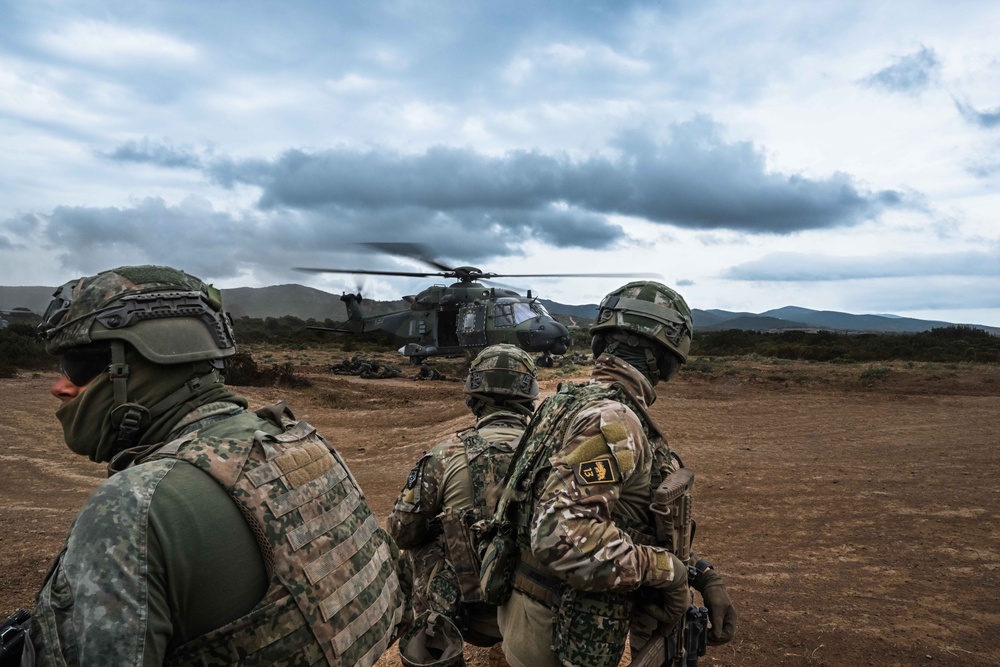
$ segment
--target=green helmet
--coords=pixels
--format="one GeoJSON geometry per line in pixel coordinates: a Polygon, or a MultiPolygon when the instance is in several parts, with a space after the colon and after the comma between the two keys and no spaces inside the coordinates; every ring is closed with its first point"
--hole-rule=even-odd
{"type": "Polygon", "coordinates": [[[534,401],[539,395],[536,364],[528,353],[514,345],[504,343],[490,346],[481,351],[471,363],[464,390],[470,396],[490,395],[513,401],[534,401]]]}
{"type": "Polygon", "coordinates": [[[639,281],[629,283],[607,295],[601,303],[596,321],[590,330],[591,336],[615,329],[644,337],[666,347],[678,355],[682,362],[686,361],[690,348],[693,329],[692,313],[682,296],[667,286],[653,281],[639,281]]]}
{"type": "Polygon", "coordinates": [[[68,349],[105,341],[122,340],[133,346],[142,357],[159,364],[173,364],[204,360],[218,360],[236,354],[235,342],[229,317],[223,310],[219,290],[182,271],[162,266],[131,266],[117,268],[92,276],[70,281],[56,290],[39,327],[49,353],[57,355],[68,349]]]}

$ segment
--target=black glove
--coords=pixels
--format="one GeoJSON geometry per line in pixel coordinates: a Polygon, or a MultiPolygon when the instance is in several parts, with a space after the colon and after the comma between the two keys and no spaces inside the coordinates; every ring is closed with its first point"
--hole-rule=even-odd
{"type": "Polygon", "coordinates": [[[709,612],[710,626],[707,640],[710,645],[719,645],[724,644],[732,640],[735,634],[737,618],[737,613],[731,601],[722,578],[713,568],[711,564],[704,560],[699,560],[694,567],[691,582],[692,587],[699,591],[709,612]]]}

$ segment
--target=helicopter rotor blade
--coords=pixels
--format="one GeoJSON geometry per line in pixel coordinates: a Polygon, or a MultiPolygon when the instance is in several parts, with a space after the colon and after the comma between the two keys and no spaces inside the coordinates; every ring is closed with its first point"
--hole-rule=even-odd
{"type": "Polygon", "coordinates": [[[428,277],[445,275],[441,272],[411,272],[350,269],[317,268],[307,267],[294,267],[294,270],[312,273],[329,273],[352,274],[377,275],[412,277],[428,277]]]}
{"type": "Polygon", "coordinates": [[[572,273],[550,274],[499,274],[495,273],[487,274],[491,277],[514,278],[621,278],[655,278],[664,279],[661,274],[650,272],[643,272],[641,273],[572,273]]]}
{"type": "Polygon", "coordinates": [[[445,272],[449,273],[454,272],[454,268],[446,265],[434,258],[426,247],[418,243],[400,242],[365,242],[360,245],[382,252],[416,260],[445,272]]]}

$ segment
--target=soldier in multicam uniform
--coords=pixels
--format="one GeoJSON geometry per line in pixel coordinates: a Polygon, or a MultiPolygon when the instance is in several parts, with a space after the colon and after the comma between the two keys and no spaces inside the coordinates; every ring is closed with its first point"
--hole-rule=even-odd
{"type": "MultiPolygon", "coordinates": [[[[492,646],[502,640],[496,618],[496,607],[482,603],[479,586],[480,546],[479,531],[491,517],[497,493],[513,451],[533,411],[539,393],[535,363],[527,353],[513,345],[501,344],[485,348],[471,363],[464,390],[467,404],[477,419],[476,424],[433,447],[420,458],[410,474],[387,524],[389,531],[414,565],[414,613],[431,612],[445,616],[459,628],[466,641],[477,646],[492,646]]],[[[400,654],[404,664],[419,664],[420,643],[401,639],[400,654]]]]}
{"type": "MultiPolygon", "coordinates": [[[[499,607],[498,618],[503,637],[505,657],[516,667],[574,666],[615,667],[621,658],[631,624],[646,613],[652,613],[669,628],[689,609],[689,566],[657,543],[649,507],[653,489],[675,468],[674,458],[646,410],[656,397],[654,385],[668,380],[686,359],[692,335],[691,311],[681,296],[662,284],[642,281],[630,283],[609,294],[603,301],[592,332],[595,368],[587,385],[564,385],[539,408],[515,456],[496,516],[509,519],[519,553],[509,599],[499,607]]],[[[702,560],[699,577],[692,584],[702,592],[712,623],[709,639],[714,644],[729,641],[735,630],[735,612],[719,576],[702,560]]]]}
{"type": "Polygon", "coordinates": [[[73,522],[65,545],[40,589],[22,665],[233,665],[238,664],[371,666],[409,620],[409,573],[394,543],[380,528],[339,454],[305,421],[296,421],[282,403],[254,412],[222,383],[223,360],[236,352],[231,327],[218,290],[185,273],[165,266],[123,267],[67,283],[56,292],[40,326],[49,352],[59,356],[62,375],[51,391],[63,403],[57,412],[69,448],[98,462],[108,462],[110,478],[97,488],[73,522]]]}

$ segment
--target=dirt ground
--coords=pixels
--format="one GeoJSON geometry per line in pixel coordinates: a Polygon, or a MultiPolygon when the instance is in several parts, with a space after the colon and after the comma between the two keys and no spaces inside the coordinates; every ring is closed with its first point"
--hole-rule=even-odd
{"type": "MultiPolygon", "coordinates": [[[[699,360],[664,387],[651,411],[696,476],[697,550],[722,572],[740,614],[737,638],[729,645],[710,648],[701,665],[999,665],[1000,467],[1000,368],[994,365],[863,364],[813,364],[752,360],[699,360]]],[[[408,377],[380,381],[332,375],[328,367],[346,355],[288,352],[271,355],[270,363],[287,360],[313,385],[306,388],[240,388],[255,407],[283,399],[336,445],[361,483],[375,512],[384,521],[410,467],[424,449],[471,422],[458,382],[414,380],[415,369],[401,366],[408,377]]],[[[0,428],[0,608],[3,615],[31,605],[33,596],[77,509],[105,475],[103,467],[76,456],[63,445],[48,387],[56,376],[50,373],[0,380],[0,401],[5,407],[0,428]]],[[[551,393],[562,378],[584,378],[590,369],[584,366],[543,370],[543,394],[551,393]]],[[[486,650],[469,648],[470,665],[487,664],[486,650]]],[[[383,666],[400,664],[394,647],[379,662],[383,666]]],[[[460,364],[438,364],[443,373],[461,375],[460,364]]]]}

